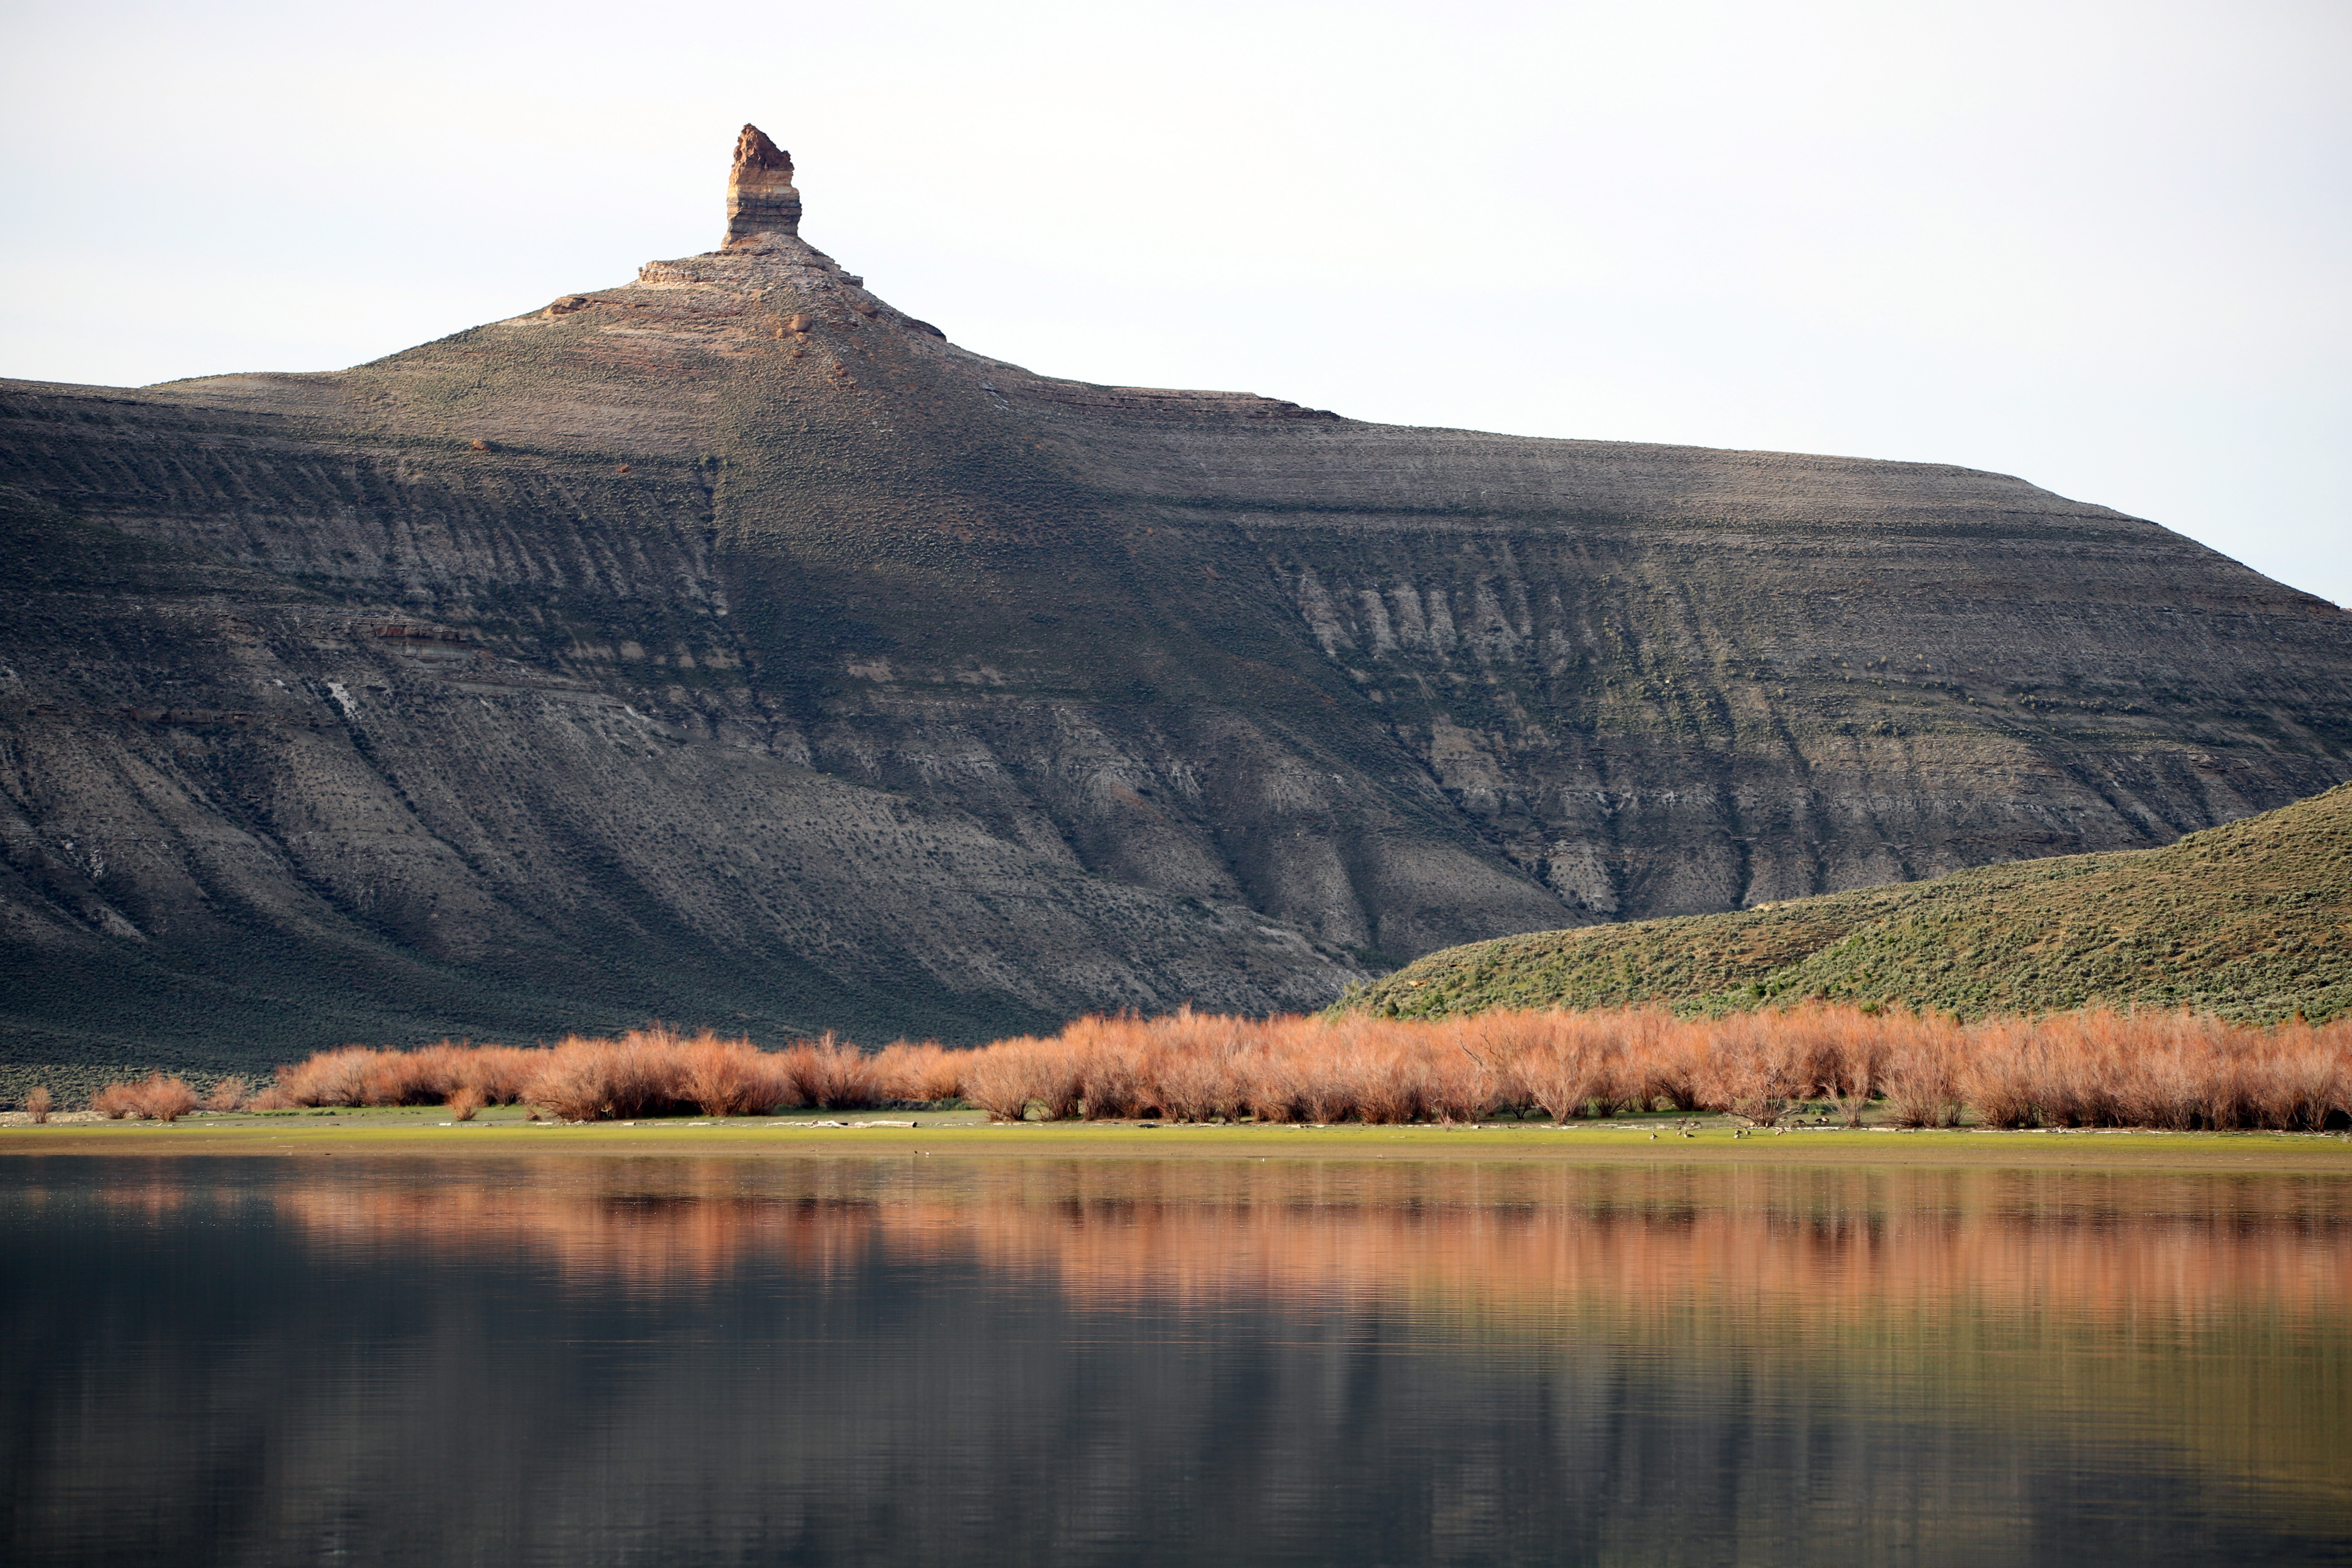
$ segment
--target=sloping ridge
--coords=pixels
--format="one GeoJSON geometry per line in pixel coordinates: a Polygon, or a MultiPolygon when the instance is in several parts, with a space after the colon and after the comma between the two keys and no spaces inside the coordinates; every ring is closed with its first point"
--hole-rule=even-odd
{"type": "Polygon", "coordinates": [[[816,1028],[974,1039],[1098,1007],[1313,1008],[1394,962],[1487,936],[1752,905],[2037,856],[2158,845],[2352,778],[2352,617],[2160,528],[2005,477],[1946,466],[1383,427],[1253,395],[1087,386],[971,354],[804,241],[791,158],[747,127],[719,247],[339,374],[229,375],[134,390],[0,383],[0,520],[10,572],[0,625],[0,1050],[14,1058],[265,1061],[336,1041],[614,1027],[653,1015],[774,1038],[816,1028]]]}
{"type": "Polygon", "coordinates": [[[1948,1011],[1972,1017],[2085,1008],[2189,1007],[2259,1023],[2301,1016],[2320,1023],[2352,1009],[2352,785],[2149,850],[2062,858],[1964,871],[1922,883],[1805,900],[1747,911],[1510,937],[1433,953],[1347,998],[1343,1009],[1391,1016],[1438,1017],[1506,1007],[1598,1007],[1654,1003],[1712,1011],[1818,998],[1948,1011]]]}

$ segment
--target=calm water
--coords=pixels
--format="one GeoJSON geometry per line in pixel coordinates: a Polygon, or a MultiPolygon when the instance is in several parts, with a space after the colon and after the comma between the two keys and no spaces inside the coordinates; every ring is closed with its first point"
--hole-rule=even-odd
{"type": "Polygon", "coordinates": [[[2315,1562],[2352,1560],[2352,1184],[2332,1178],[2105,1176],[2062,1173],[769,1159],[716,1161],[14,1160],[0,1163],[0,1436],[9,1563],[1741,1563],[2315,1562]]]}

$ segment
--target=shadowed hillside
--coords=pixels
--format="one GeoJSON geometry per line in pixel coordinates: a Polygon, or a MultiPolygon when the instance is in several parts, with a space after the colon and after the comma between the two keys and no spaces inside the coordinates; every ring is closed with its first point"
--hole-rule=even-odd
{"type": "Polygon", "coordinates": [[[1438,1017],[1502,1007],[1602,1007],[1653,1001],[1713,1011],[1813,996],[1979,1016],[2078,1008],[2189,1006],[2250,1022],[2304,1016],[2318,1023],[2352,1010],[2352,786],[2150,850],[2072,857],[1966,871],[1923,883],[1818,898],[1732,913],[1517,936],[1436,952],[1349,997],[1343,1008],[1387,1016],[1438,1017]]]}
{"type": "Polygon", "coordinates": [[[976,1040],[1098,1008],[1315,1008],[1398,960],[1512,931],[1725,910],[2036,856],[2158,845],[2352,777],[2352,619],[2159,527],[2000,476],[1949,467],[1377,426],[1246,394],[1157,391],[1059,382],[962,351],[803,240],[789,157],[747,128],[720,247],[342,373],[224,376],[135,390],[0,383],[0,1051],[15,1061],[261,1066],[325,1043],[616,1029],[656,1016],[772,1039],[822,1027],[976,1040]]]}

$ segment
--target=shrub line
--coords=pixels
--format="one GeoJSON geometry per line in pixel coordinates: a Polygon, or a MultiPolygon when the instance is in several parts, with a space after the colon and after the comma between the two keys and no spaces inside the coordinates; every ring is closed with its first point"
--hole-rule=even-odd
{"type": "MultiPolygon", "coordinates": [[[[2249,1027],[2195,1012],[2085,1012],[1972,1022],[1818,1003],[1783,1010],[1685,1019],[1661,1008],[1492,1012],[1447,1020],[1176,1014],[1080,1017],[1052,1037],[1020,1037],[966,1050],[902,1040],[870,1053],[829,1034],[768,1052],[745,1040],[653,1026],[608,1039],[572,1037],[540,1048],[445,1042],[409,1051],[344,1046],[280,1068],[258,1096],[226,1079],[205,1103],[213,1110],[443,1104],[461,1121],[487,1104],[519,1104],[566,1122],[632,1120],[687,1112],[731,1117],[803,1107],[845,1110],[968,1102],[997,1121],[1155,1119],[1173,1123],[1463,1124],[1538,1110],[1561,1125],[1630,1111],[1724,1112],[1754,1128],[1781,1127],[1803,1106],[1825,1101],[1844,1127],[1860,1127],[1871,1107],[1902,1128],[1956,1127],[1970,1110],[1984,1126],[2318,1131],[2352,1123],[2352,1019],[2249,1027]]],[[[105,1114],[173,1120],[198,1104],[184,1080],[156,1073],[142,1083],[108,1085],[91,1102],[105,1114]]]]}

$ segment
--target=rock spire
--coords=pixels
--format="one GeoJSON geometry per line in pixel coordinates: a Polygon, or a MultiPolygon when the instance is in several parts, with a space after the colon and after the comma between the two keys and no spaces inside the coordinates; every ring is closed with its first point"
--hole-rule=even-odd
{"type": "Polygon", "coordinates": [[[739,137],[728,186],[726,246],[744,245],[763,233],[796,237],[802,209],[800,195],[793,183],[793,168],[789,153],[773,143],[758,127],[745,124],[739,137]]]}

